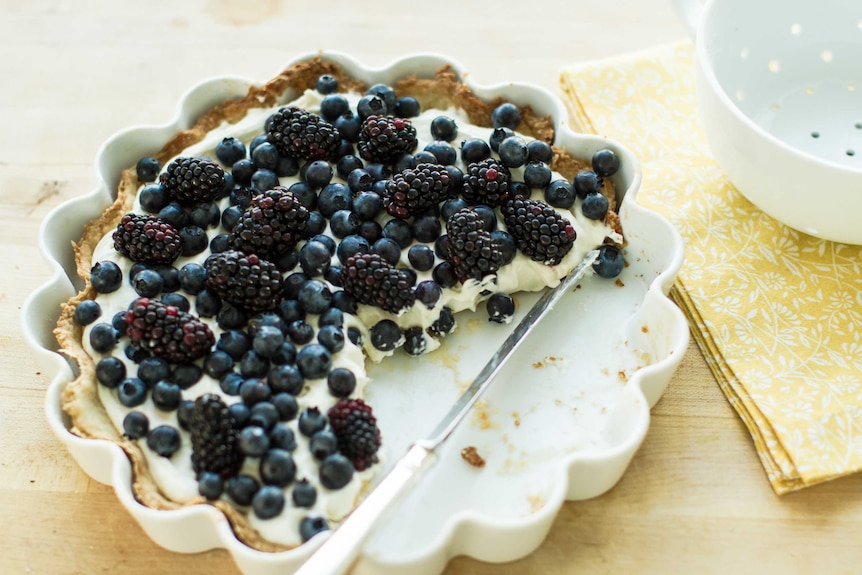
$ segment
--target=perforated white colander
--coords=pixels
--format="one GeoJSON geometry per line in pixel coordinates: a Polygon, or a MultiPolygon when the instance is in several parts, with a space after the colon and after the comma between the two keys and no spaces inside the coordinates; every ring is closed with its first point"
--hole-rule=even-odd
{"type": "Polygon", "coordinates": [[[862,0],[710,0],[702,7],[697,0],[675,0],[696,36],[698,68],[698,105],[707,138],[719,164],[739,190],[758,207],[788,225],[818,237],[848,243],[862,244],[862,0]]]}

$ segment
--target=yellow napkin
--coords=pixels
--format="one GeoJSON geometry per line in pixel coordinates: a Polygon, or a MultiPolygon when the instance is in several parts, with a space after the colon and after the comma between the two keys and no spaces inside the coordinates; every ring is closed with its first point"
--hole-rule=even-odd
{"type": "Polygon", "coordinates": [[[862,248],[819,240],[785,227],[753,206],[726,179],[710,154],[697,116],[694,83],[694,47],[687,42],[625,57],[563,70],[560,80],[572,114],[582,129],[615,139],[632,150],[642,163],[643,179],[639,202],[667,217],[681,233],[686,244],[686,260],[671,294],[689,318],[693,334],[725,394],[749,430],[773,488],[779,495],[862,469],[862,248]]]}

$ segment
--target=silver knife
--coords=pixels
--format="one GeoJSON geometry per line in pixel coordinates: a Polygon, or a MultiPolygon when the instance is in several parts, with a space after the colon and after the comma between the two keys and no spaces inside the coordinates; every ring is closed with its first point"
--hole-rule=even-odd
{"type": "Polygon", "coordinates": [[[356,560],[362,545],[376,524],[394,505],[397,500],[406,494],[415,482],[436,461],[436,449],[451,435],[514,352],[538,323],[568,291],[573,288],[595,261],[599,250],[593,250],[586,255],[572,272],[555,288],[546,292],[532,307],[440,422],[428,438],[417,440],[395,466],[351,513],[347,518],[295,573],[295,575],[339,575],[346,572],[356,560]]]}

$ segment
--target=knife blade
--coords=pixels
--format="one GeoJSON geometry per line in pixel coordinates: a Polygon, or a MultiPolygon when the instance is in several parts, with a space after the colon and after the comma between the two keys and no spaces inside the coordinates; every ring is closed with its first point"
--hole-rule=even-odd
{"type": "Polygon", "coordinates": [[[402,496],[406,494],[415,482],[436,460],[436,450],[449,437],[468,414],[471,408],[492,383],[513,353],[560,299],[579,282],[598,257],[598,249],[587,253],[579,263],[554,289],[546,291],[527,313],[427,438],[416,440],[393,468],[330,536],[295,573],[295,575],[339,575],[347,571],[357,559],[362,544],[376,525],[402,496]]]}

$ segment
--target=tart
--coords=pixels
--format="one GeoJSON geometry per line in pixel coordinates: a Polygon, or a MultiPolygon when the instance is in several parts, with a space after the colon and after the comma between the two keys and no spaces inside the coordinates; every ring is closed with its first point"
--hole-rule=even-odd
{"type": "Polygon", "coordinates": [[[622,237],[611,178],[620,164],[610,149],[579,159],[555,147],[552,120],[509,102],[481,100],[446,66],[432,78],[406,77],[389,86],[367,86],[327,60],[314,59],[297,64],[241,98],[217,105],[160,149],[122,172],[115,203],[86,227],[74,250],[84,289],[65,304],[55,332],[62,348],[78,367],[78,377],[64,389],[63,405],[76,435],[115,441],[132,460],[134,496],[147,507],[164,510],[209,503],[223,512],[240,540],[253,549],[276,551],[292,548],[333,527],[350,512],[384,464],[386,450],[371,407],[361,399],[368,381],[363,364],[398,353],[415,354],[417,363],[457,326],[458,313],[487,301],[491,329],[513,317],[513,293],[553,287],[591,250],[601,247],[597,274],[612,278],[622,270],[622,237]]]}

